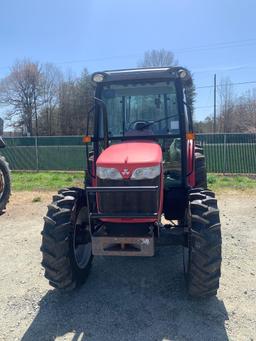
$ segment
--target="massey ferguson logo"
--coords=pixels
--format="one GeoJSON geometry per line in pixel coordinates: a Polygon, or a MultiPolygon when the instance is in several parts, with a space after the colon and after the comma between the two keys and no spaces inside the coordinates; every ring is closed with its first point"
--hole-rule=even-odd
{"type": "Polygon", "coordinates": [[[130,173],[129,169],[125,168],[125,170],[124,168],[122,172],[121,172],[124,177],[128,177],[130,174],[130,173]]]}

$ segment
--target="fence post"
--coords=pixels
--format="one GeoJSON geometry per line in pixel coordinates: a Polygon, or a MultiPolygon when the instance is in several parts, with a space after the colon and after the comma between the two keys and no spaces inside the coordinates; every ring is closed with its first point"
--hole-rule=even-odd
{"type": "Polygon", "coordinates": [[[35,137],[35,146],[36,160],[36,170],[38,173],[39,169],[39,162],[38,147],[38,139],[36,135],[35,137]]]}
{"type": "Polygon", "coordinates": [[[226,150],[227,146],[226,139],[226,134],[224,134],[224,144],[223,159],[223,174],[225,174],[226,170],[226,156],[227,152],[226,150]]]}

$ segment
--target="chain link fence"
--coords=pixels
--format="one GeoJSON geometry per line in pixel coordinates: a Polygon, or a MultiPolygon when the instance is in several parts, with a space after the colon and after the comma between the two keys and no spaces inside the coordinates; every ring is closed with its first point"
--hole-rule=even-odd
{"type": "Polygon", "coordinates": [[[60,137],[29,137],[9,138],[5,138],[6,148],[2,149],[1,153],[5,156],[9,163],[12,170],[85,170],[85,146],[82,142],[82,137],[78,136],[62,136],[60,137]]]}
{"type": "Polygon", "coordinates": [[[239,133],[235,134],[197,134],[197,142],[203,146],[207,164],[207,171],[215,173],[235,173],[256,174],[256,134],[242,134],[239,133]]]}
{"type": "MultiPolygon", "coordinates": [[[[85,169],[85,146],[82,142],[82,136],[62,136],[60,137],[32,137],[4,138],[7,146],[0,151],[7,159],[12,170],[58,170],[79,171],[85,169]]],[[[256,134],[197,134],[197,142],[203,146],[206,159],[208,172],[219,173],[235,173],[256,174],[256,134]]]]}

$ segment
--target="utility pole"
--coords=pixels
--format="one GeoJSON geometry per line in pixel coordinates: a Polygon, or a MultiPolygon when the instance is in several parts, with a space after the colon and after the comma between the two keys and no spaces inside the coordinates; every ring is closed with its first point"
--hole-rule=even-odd
{"type": "Polygon", "coordinates": [[[215,88],[217,88],[216,83],[216,74],[214,74],[214,124],[213,131],[215,135],[216,131],[216,93],[217,89],[215,88]]]}

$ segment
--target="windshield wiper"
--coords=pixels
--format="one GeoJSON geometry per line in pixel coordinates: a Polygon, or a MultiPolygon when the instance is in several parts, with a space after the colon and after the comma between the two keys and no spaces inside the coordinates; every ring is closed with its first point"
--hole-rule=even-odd
{"type": "Polygon", "coordinates": [[[177,117],[177,113],[176,115],[173,115],[162,118],[158,120],[156,120],[152,122],[148,123],[143,126],[143,130],[144,129],[149,126],[154,125],[152,124],[158,123],[162,121],[167,120],[172,118],[177,117]]]}

